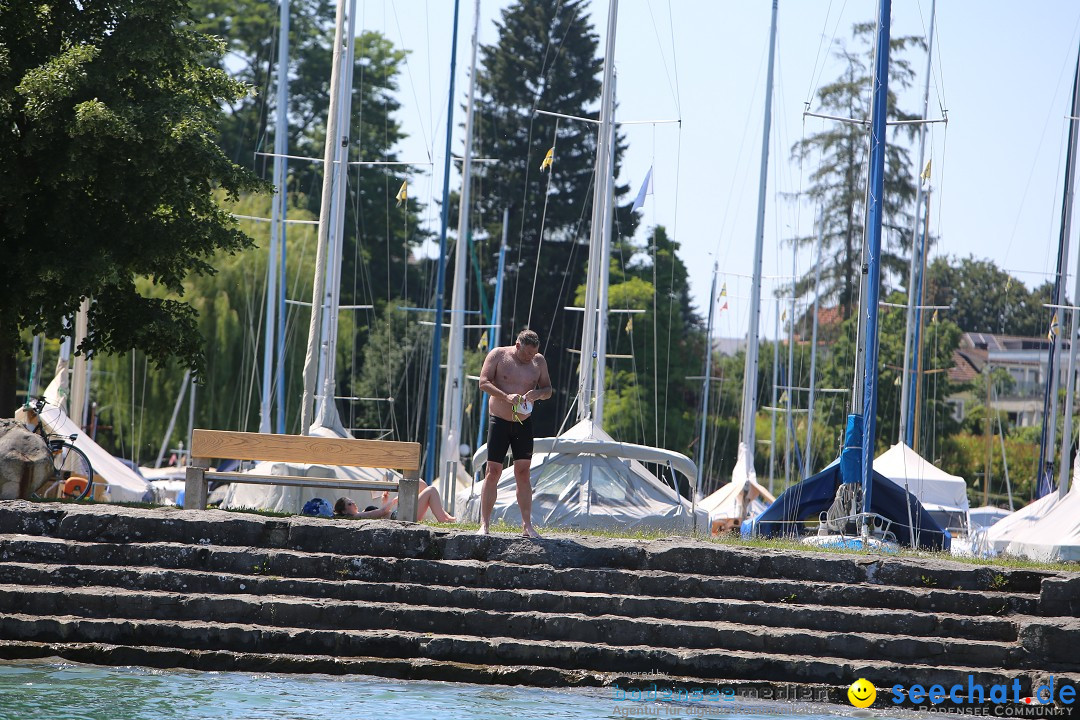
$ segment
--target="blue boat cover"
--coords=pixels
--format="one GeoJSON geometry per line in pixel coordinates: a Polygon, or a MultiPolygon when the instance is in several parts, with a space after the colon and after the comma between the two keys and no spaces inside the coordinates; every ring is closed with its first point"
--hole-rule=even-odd
{"type": "MultiPolygon", "coordinates": [[[[837,459],[819,473],[785,490],[768,509],[756,517],[741,524],[741,534],[745,537],[761,536],[768,537],[800,534],[802,529],[792,523],[805,520],[814,520],[831,506],[841,481],[840,459],[837,459]]],[[[912,534],[905,499],[910,506],[919,548],[933,550],[948,550],[951,543],[951,536],[936,523],[915,497],[878,472],[872,472],[871,511],[892,521],[891,529],[900,545],[910,546],[912,534]]]]}

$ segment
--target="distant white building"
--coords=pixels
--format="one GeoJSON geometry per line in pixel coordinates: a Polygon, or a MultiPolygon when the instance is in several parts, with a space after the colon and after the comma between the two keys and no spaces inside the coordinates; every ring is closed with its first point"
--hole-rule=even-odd
{"type": "MultiPolygon", "coordinates": [[[[977,382],[988,363],[992,369],[1002,368],[1006,370],[1015,383],[1012,389],[991,402],[991,407],[1006,414],[1011,425],[1020,427],[1041,424],[1045,386],[1048,369],[1050,341],[1044,337],[1027,337],[968,332],[963,335],[958,348],[953,355],[954,365],[948,372],[949,380],[956,382],[977,382]]],[[[948,398],[956,418],[963,421],[968,405],[984,403],[982,393],[976,398],[969,392],[948,398]]],[[[1067,362],[1062,362],[1058,370],[1061,387],[1064,387],[1067,374],[1067,362]]],[[[1063,340],[1063,359],[1067,360],[1068,340],[1063,340]]]]}
{"type": "Polygon", "coordinates": [[[746,337],[734,338],[720,338],[714,337],[712,340],[712,348],[714,353],[727,356],[733,356],[746,348],[746,337]]]}

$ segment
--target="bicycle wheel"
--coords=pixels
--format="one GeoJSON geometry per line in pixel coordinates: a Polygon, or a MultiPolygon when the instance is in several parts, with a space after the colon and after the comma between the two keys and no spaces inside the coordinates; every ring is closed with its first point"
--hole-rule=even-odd
{"type": "Polygon", "coordinates": [[[65,440],[49,440],[49,446],[53,459],[54,472],[52,477],[48,479],[32,492],[35,497],[42,498],[73,499],[77,500],[85,498],[91,493],[93,482],[93,471],[89,458],[78,448],[65,440]]]}

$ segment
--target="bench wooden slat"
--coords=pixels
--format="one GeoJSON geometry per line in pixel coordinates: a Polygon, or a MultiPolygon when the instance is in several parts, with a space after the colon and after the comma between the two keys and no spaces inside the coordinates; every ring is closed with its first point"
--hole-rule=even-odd
{"type": "Polygon", "coordinates": [[[283,435],[195,429],[192,434],[191,453],[192,457],[339,465],[404,470],[419,470],[420,448],[419,443],[283,435]]]}
{"type": "Polygon", "coordinates": [[[276,475],[254,475],[245,473],[208,471],[204,474],[207,480],[235,483],[279,485],[309,487],[326,487],[338,489],[369,490],[377,491],[386,490],[397,493],[399,483],[395,481],[353,480],[338,478],[325,478],[302,476],[276,475]]]}

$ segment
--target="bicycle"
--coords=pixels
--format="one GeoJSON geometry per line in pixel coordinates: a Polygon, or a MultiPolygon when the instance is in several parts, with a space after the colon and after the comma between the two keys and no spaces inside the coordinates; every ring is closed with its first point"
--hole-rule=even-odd
{"type": "Polygon", "coordinates": [[[46,403],[45,398],[36,398],[33,408],[27,403],[28,423],[34,423],[33,431],[45,440],[51,454],[53,463],[53,473],[30,491],[32,497],[38,499],[69,499],[80,500],[86,498],[92,491],[94,476],[92,466],[86,454],[74,444],[77,434],[67,436],[45,432],[41,416],[46,403]]]}

